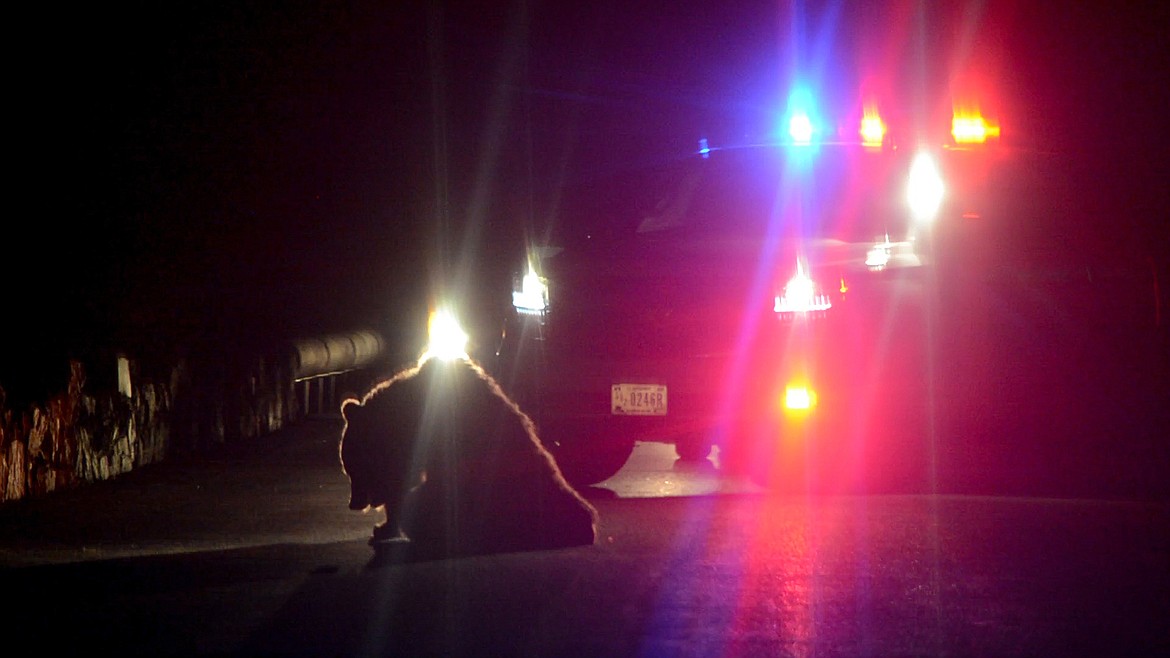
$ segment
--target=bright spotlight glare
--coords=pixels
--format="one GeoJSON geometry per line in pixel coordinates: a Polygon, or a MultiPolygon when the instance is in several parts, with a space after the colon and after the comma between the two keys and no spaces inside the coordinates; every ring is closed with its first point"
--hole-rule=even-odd
{"type": "Polygon", "coordinates": [[[448,359],[467,358],[466,347],[468,340],[468,336],[452,313],[444,308],[432,312],[429,321],[429,342],[423,358],[436,357],[442,359],[448,359]]]}

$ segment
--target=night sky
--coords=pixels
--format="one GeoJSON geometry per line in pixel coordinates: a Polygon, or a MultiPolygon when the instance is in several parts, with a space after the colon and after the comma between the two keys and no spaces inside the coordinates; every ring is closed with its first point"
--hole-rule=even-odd
{"type": "Polygon", "coordinates": [[[1114,162],[1102,184],[1139,209],[1152,242],[1166,239],[1170,68],[1164,38],[1170,31],[1170,10],[1152,3],[1120,13],[1113,3],[1066,9],[1061,2],[930,3],[927,17],[911,2],[890,3],[877,10],[862,2],[582,2],[415,3],[243,2],[117,3],[85,8],[21,9],[10,24],[18,36],[10,104],[15,106],[16,173],[3,241],[5,295],[0,326],[20,356],[0,361],[0,386],[41,370],[39,355],[84,355],[119,345],[145,352],[192,341],[241,345],[371,325],[402,341],[422,324],[430,298],[451,295],[471,308],[512,268],[526,230],[554,212],[559,190],[578,173],[654,160],[692,149],[699,136],[732,141],[773,121],[795,67],[815,74],[827,90],[878,77],[898,95],[928,105],[950,71],[962,70],[1000,104],[1006,131],[1031,148],[1066,150],[1074,157],[1114,162]]]}

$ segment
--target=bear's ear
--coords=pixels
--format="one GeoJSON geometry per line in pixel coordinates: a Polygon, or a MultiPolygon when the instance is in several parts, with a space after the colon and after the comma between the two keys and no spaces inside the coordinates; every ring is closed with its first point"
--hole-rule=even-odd
{"type": "Polygon", "coordinates": [[[346,422],[350,422],[362,405],[360,401],[354,398],[348,398],[341,403],[340,410],[342,415],[346,422]]]}

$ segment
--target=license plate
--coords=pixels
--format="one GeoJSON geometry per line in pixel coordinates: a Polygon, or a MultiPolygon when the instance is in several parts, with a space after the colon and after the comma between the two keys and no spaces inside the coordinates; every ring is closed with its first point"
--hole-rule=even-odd
{"type": "Polygon", "coordinates": [[[611,412],[615,415],[653,415],[658,416],[667,414],[667,386],[657,384],[639,384],[622,383],[612,385],[611,406],[611,412]]]}

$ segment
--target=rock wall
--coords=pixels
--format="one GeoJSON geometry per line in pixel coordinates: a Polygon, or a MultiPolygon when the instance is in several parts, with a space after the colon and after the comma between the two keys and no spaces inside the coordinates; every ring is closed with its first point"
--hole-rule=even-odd
{"type": "Polygon", "coordinates": [[[211,444],[257,437],[278,430],[303,415],[303,406],[295,395],[293,361],[284,355],[261,357],[242,363],[219,360],[183,360],[151,377],[140,372],[136,363],[130,361],[128,385],[108,390],[90,390],[86,385],[86,367],[80,362],[71,362],[67,388],[44,402],[21,409],[7,409],[3,392],[0,388],[0,503],[19,500],[114,477],[166,458],[170,453],[196,451],[211,444]]]}

